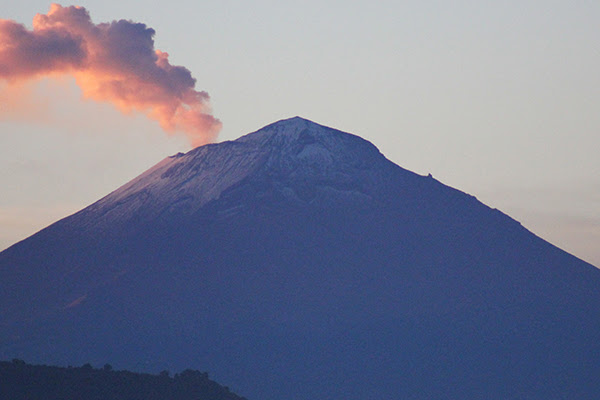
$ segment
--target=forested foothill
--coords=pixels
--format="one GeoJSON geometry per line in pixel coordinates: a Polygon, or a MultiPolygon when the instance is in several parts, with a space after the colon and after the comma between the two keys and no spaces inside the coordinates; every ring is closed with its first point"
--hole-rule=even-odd
{"type": "Polygon", "coordinates": [[[101,368],[95,368],[88,364],[78,367],[63,367],[40,365],[31,365],[16,359],[11,361],[0,361],[0,399],[21,400],[180,400],[246,400],[236,395],[227,388],[209,379],[208,373],[189,369],[172,375],[167,371],[163,371],[157,375],[114,370],[108,363],[101,368]]]}

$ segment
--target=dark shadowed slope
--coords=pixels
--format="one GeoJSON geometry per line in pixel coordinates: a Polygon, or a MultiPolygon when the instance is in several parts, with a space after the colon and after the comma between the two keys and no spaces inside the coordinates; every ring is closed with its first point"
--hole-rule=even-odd
{"type": "Polygon", "coordinates": [[[486,399],[517,398],[600,398],[600,271],[540,239],[504,214],[484,205],[471,196],[401,168],[384,158],[374,146],[363,139],[297,118],[277,122],[232,142],[205,146],[169,158],[96,203],[0,253],[0,358],[22,358],[37,362],[71,364],[111,362],[115,367],[149,371],[202,367],[211,371],[217,380],[254,400],[296,399],[455,398],[486,399]]]}

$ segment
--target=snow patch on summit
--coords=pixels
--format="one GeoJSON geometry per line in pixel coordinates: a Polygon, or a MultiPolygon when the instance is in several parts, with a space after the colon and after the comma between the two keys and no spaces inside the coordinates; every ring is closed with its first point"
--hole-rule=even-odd
{"type": "Polygon", "coordinates": [[[318,144],[310,144],[303,147],[303,148],[297,156],[298,159],[316,165],[325,166],[330,166],[333,162],[333,158],[329,150],[318,144]]]}
{"type": "Polygon", "coordinates": [[[209,201],[218,199],[223,191],[236,184],[254,171],[266,154],[255,146],[232,142],[225,142],[217,145],[209,145],[197,148],[184,155],[173,157],[168,157],[141,175],[89,207],[89,211],[102,217],[97,219],[96,223],[104,223],[100,220],[117,219],[122,220],[132,217],[141,209],[145,213],[144,218],[155,218],[167,212],[173,212],[177,209],[185,209],[186,213],[193,213],[209,201]]]}

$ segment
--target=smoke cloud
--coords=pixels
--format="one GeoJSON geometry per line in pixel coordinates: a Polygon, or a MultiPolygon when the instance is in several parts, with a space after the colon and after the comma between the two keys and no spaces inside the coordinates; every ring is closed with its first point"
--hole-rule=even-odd
{"type": "Polygon", "coordinates": [[[196,81],[186,67],[170,65],[167,53],[154,49],[154,30],[141,23],[124,20],[94,24],[85,8],[76,6],[64,7],[53,3],[48,14],[37,14],[33,20],[33,29],[29,30],[23,25],[11,20],[0,20],[0,78],[12,85],[25,81],[43,77],[68,74],[73,75],[85,98],[112,103],[123,112],[139,111],[158,121],[163,129],[169,132],[184,131],[188,136],[193,147],[213,141],[221,128],[221,123],[210,114],[209,94],[194,89],[196,81]]]}

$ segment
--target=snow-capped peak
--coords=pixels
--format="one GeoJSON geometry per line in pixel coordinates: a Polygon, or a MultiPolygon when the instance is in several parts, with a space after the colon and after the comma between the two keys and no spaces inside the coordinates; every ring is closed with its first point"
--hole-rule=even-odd
{"type": "Polygon", "coordinates": [[[260,173],[272,177],[285,177],[289,180],[315,180],[321,182],[349,182],[356,171],[360,171],[386,160],[372,144],[360,137],[328,128],[299,117],[276,122],[236,140],[202,146],[184,154],[180,153],[166,158],[150,169],[85,210],[90,211],[104,219],[111,217],[123,220],[135,215],[142,208],[146,218],[153,218],[175,210],[192,213],[211,201],[219,198],[224,191],[238,184],[252,175],[260,173]]]}

